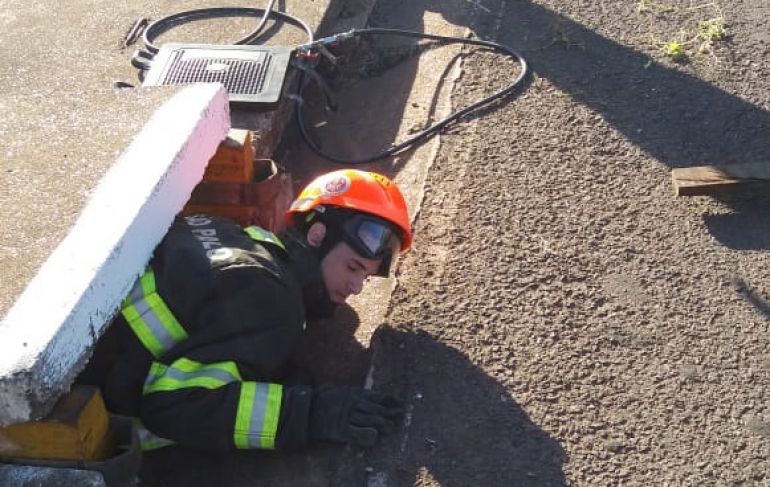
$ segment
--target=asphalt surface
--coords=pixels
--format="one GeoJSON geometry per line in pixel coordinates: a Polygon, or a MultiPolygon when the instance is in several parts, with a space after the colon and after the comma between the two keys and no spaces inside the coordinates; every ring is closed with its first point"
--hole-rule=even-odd
{"type": "MultiPolygon", "coordinates": [[[[670,168],[766,159],[770,148],[769,54],[766,1],[741,1],[667,6],[645,2],[487,2],[420,2],[427,12],[440,12],[446,20],[522,50],[536,72],[523,96],[448,131],[428,178],[413,249],[404,259],[386,323],[373,337],[375,388],[398,394],[407,401],[407,416],[401,432],[349,466],[351,481],[342,485],[454,486],[569,485],[770,485],[770,306],[768,193],[761,191],[722,195],[717,198],[676,199],[671,195],[670,168]],[[702,22],[723,16],[728,36],[705,45],[698,33],[702,22]],[[662,42],[679,37],[688,58],[676,63],[664,54],[662,42]]],[[[467,56],[452,99],[458,107],[509,80],[512,66],[489,54],[467,56]]],[[[391,27],[407,21],[394,14],[405,2],[382,0],[377,9],[391,12],[391,27]]]]}
{"type": "MultiPolygon", "coordinates": [[[[673,198],[669,169],[706,163],[725,164],[759,158],[770,152],[770,100],[766,86],[770,57],[763,24],[768,6],[758,1],[668,7],[641,2],[542,2],[380,0],[370,18],[371,26],[470,32],[521,49],[535,72],[522,95],[450,128],[431,152],[424,189],[417,194],[414,247],[401,261],[392,297],[381,317],[372,319],[364,302],[341,311],[322,339],[316,334],[306,345],[321,365],[312,369],[320,378],[359,384],[371,357],[373,387],[404,398],[407,413],[399,430],[370,451],[328,446],[288,460],[269,457],[263,465],[293,466],[288,477],[274,477],[251,460],[223,458],[217,472],[224,483],[278,485],[287,478],[304,485],[436,487],[590,485],[768,485],[770,438],[768,327],[770,323],[770,282],[766,273],[770,236],[769,197],[761,191],[693,199],[673,198]],[[705,46],[697,39],[700,22],[723,14],[729,37],[705,46]],[[680,36],[690,61],[674,62],[662,52],[662,42],[680,36]]],[[[418,124],[410,88],[439,78],[439,69],[422,74],[403,45],[379,45],[370,59],[357,59],[342,71],[353,79],[335,81],[361,116],[313,119],[316,137],[330,150],[365,153],[402,136],[411,124],[418,124]]],[[[491,54],[466,49],[458,79],[448,76],[454,106],[461,107],[508,82],[518,67],[491,54]]],[[[412,163],[427,164],[418,151],[366,166],[409,181],[412,163]]],[[[326,167],[316,160],[302,163],[307,153],[288,139],[281,159],[302,175],[326,167]]]]}

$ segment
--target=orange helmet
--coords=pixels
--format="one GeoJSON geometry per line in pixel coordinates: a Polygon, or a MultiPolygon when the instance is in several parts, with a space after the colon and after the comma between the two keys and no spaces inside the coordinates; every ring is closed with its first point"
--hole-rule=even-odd
{"type": "Polygon", "coordinates": [[[380,174],[352,169],[342,169],[325,174],[315,179],[304,188],[285,215],[288,224],[292,224],[298,222],[298,216],[313,213],[323,215],[340,209],[345,215],[340,224],[342,236],[356,251],[365,257],[374,258],[383,258],[387,253],[394,254],[406,250],[410,247],[412,239],[408,213],[404,197],[396,185],[388,178],[380,174]],[[392,248],[395,241],[396,249],[392,248]]]}

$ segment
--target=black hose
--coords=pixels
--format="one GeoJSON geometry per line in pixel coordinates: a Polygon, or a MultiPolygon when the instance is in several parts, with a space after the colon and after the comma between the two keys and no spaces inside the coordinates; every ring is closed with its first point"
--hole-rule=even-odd
{"type": "MultiPolygon", "coordinates": [[[[380,153],[364,158],[348,159],[328,154],[318,147],[311,139],[304,124],[303,103],[298,103],[296,110],[296,120],[302,137],[306,144],[319,156],[339,164],[361,164],[371,162],[391,156],[404,150],[438,132],[446,126],[473,111],[496,100],[512,95],[521,85],[528,73],[528,67],[526,61],[519,53],[504,45],[489,41],[456,37],[436,35],[404,30],[377,28],[364,29],[351,31],[352,36],[383,35],[401,36],[433,40],[446,43],[460,43],[485,47],[500,51],[515,59],[521,67],[521,71],[509,86],[463,108],[418,133],[380,153]]],[[[301,77],[297,95],[301,101],[305,84],[301,77]]]]}
{"type": "MultiPolygon", "coordinates": [[[[304,124],[303,103],[299,102],[296,111],[296,120],[303,140],[319,156],[340,164],[360,164],[370,162],[394,155],[440,131],[444,127],[473,111],[496,100],[502,99],[513,94],[521,85],[528,73],[527,63],[521,55],[507,46],[489,41],[448,36],[443,36],[396,29],[372,28],[357,30],[315,41],[312,30],[304,21],[284,12],[273,10],[275,0],[270,0],[264,9],[245,7],[219,7],[190,10],[176,13],[162,18],[149,24],[143,33],[142,37],[146,49],[151,56],[158,52],[158,47],[153,43],[160,35],[181,24],[204,19],[232,17],[261,17],[258,25],[249,34],[235,42],[235,44],[251,44],[257,40],[270,17],[281,19],[304,30],[308,37],[307,44],[299,47],[303,49],[312,48],[312,44],[322,44],[317,48],[322,50],[324,43],[357,36],[389,35],[433,40],[442,43],[458,43],[480,46],[502,52],[514,59],[521,67],[521,71],[509,86],[463,108],[416,134],[382,152],[364,158],[348,159],[327,154],[312,141],[304,124]]],[[[301,101],[304,93],[306,73],[302,72],[300,76],[297,99],[301,101]]],[[[145,66],[151,60],[145,56],[135,62],[145,66]]]]}
{"type": "Polygon", "coordinates": [[[143,34],[142,38],[146,49],[154,54],[160,49],[153,43],[159,36],[173,28],[182,24],[199,20],[230,17],[260,17],[259,23],[255,29],[247,35],[234,43],[240,45],[253,43],[259,36],[269,17],[273,17],[287,22],[304,30],[308,37],[308,42],[312,42],[314,38],[312,29],[301,19],[284,12],[271,9],[276,0],[270,0],[265,9],[245,7],[219,7],[190,10],[176,13],[157,20],[148,25],[143,34]]]}

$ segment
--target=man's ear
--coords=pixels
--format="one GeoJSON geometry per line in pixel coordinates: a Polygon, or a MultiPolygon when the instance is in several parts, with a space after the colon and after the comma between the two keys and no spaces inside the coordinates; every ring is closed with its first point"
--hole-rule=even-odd
{"type": "Polygon", "coordinates": [[[306,237],[309,245],[316,248],[320,246],[326,234],[326,226],[321,222],[314,222],[307,231],[306,237]]]}

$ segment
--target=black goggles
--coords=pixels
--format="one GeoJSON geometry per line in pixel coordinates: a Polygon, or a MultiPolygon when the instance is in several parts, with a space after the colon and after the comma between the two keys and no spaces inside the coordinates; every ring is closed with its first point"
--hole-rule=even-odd
{"type": "Polygon", "coordinates": [[[362,257],[370,259],[382,259],[377,275],[382,276],[387,276],[394,258],[398,255],[401,245],[401,232],[393,225],[381,219],[363,214],[354,214],[346,217],[341,224],[342,238],[347,243],[362,257]]]}

